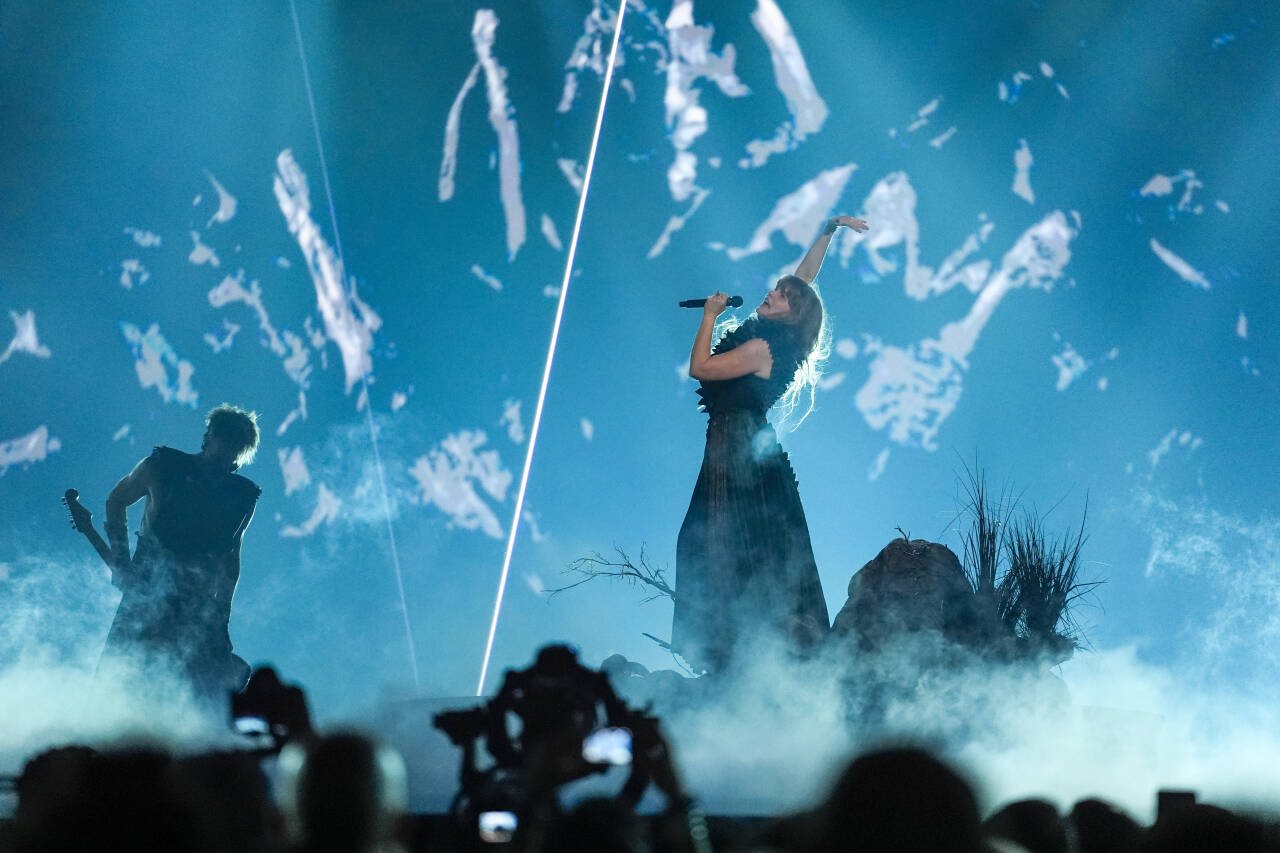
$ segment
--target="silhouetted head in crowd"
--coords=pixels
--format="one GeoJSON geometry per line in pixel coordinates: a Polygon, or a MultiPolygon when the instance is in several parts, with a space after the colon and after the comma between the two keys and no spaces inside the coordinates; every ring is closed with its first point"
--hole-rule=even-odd
{"type": "Polygon", "coordinates": [[[1160,820],[1148,830],[1139,850],[1143,853],[1203,853],[1207,851],[1230,851],[1234,853],[1259,853],[1277,850],[1275,837],[1269,838],[1263,824],[1220,808],[1202,804],[1182,806],[1160,820]]]}
{"type": "Polygon", "coordinates": [[[1072,853],[1073,847],[1068,830],[1054,806],[1045,800],[1030,799],[1012,803],[1001,808],[984,822],[983,827],[988,835],[1013,841],[1032,853],[1072,853]]]}
{"type": "Polygon", "coordinates": [[[916,749],[888,749],[857,757],[842,774],[820,812],[818,847],[824,851],[855,850],[865,853],[976,853],[984,848],[977,802],[968,784],[950,768],[928,754],[916,749]]]}
{"type": "Polygon", "coordinates": [[[355,733],[340,733],[321,737],[304,746],[296,742],[287,747],[280,758],[285,773],[294,775],[292,790],[282,792],[286,809],[294,821],[300,849],[309,853],[359,853],[392,840],[407,806],[406,775],[403,762],[395,752],[355,733]]]}
{"type": "Polygon", "coordinates": [[[255,756],[241,752],[213,752],[182,759],[178,764],[180,775],[177,781],[196,818],[199,835],[204,839],[204,850],[208,853],[265,853],[278,847],[280,829],[266,778],[255,756]]]}
{"type": "Polygon", "coordinates": [[[1128,853],[1136,849],[1143,832],[1142,827],[1130,816],[1112,805],[1097,799],[1086,799],[1074,804],[1069,817],[1075,831],[1078,853],[1128,853]]]}

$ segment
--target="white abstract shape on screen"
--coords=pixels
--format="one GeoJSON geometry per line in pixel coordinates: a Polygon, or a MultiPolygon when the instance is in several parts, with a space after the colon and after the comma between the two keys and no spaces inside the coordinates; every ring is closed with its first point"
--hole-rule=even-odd
{"type": "Polygon", "coordinates": [[[478,9],[473,20],[471,36],[477,60],[464,82],[446,118],[444,153],[442,159],[439,184],[439,199],[445,202],[453,196],[461,109],[467,95],[477,81],[477,69],[483,71],[488,105],[488,119],[498,139],[497,163],[500,183],[500,196],[505,218],[508,260],[513,260],[526,239],[526,216],[520,189],[520,162],[518,129],[506,84],[507,70],[494,58],[493,49],[499,20],[491,9],[478,9]]]}
{"type": "Polygon", "coordinates": [[[773,233],[780,231],[789,242],[798,246],[807,247],[826,221],[829,212],[839,199],[857,166],[854,162],[824,171],[794,191],[778,199],[766,220],[758,226],[745,247],[725,249],[729,259],[736,261],[744,257],[769,250],[772,246],[773,233]]]}
{"type": "Polygon", "coordinates": [[[588,441],[592,440],[594,436],[594,425],[592,421],[584,417],[580,419],[580,428],[583,438],[588,441]]]}
{"type": "MultiPolygon", "coordinates": [[[[593,0],[593,7],[584,20],[583,33],[577,40],[565,65],[566,71],[561,99],[555,110],[560,113],[570,112],[577,94],[580,74],[585,70],[589,70],[602,78],[606,71],[608,47],[604,39],[611,39],[616,25],[617,15],[613,9],[603,6],[600,0],[593,0]]],[[[617,54],[616,67],[622,67],[625,63],[625,50],[617,54]]]]}
{"type": "Polygon", "coordinates": [[[1243,339],[1247,339],[1248,335],[1248,328],[1246,315],[1242,312],[1239,312],[1236,324],[1236,335],[1243,339]]]}
{"type": "Polygon", "coordinates": [[[131,290],[135,283],[142,284],[149,280],[150,274],[139,259],[127,259],[121,262],[121,274],[119,282],[124,289],[131,290]]]}
{"type": "Polygon", "coordinates": [[[285,538],[300,538],[312,535],[322,524],[330,524],[335,521],[342,507],[342,502],[324,483],[320,483],[317,492],[316,505],[308,519],[300,525],[286,525],[280,529],[280,535],[285,538]]]}
{"type": "Polygon", "coordinates": [[[209,345],[215,354],[230,348],[232,346],[235,336],[241,328],[238,324],[233,323],[228,320],[224,319],[223,323],[224,335],[220,338],[212,333],[208,333],[204,334],[203,338],[209,345]]]}
{"type": "Polygon", "coordinates": [[[195,408],[198,403],[198,393],[191,387],[191,379],[195,368],[191,362],[180,357],[159,330],[158,324],[152,323],[145,333],[128,322],[121,322],[120,326],[125,339],[130,343],[135,363],[135,369],[142,389],[155,388],[165,402],[175,402],[195,408]],[[176,378],[170,381],[169,368],[176,372],[176,378]]]}
{"type": "Polygon", "coordinates": [[[322,235],[311,215],[311,204],[306,177],[294,160],[290,150],[286,149],[277,158],[277,172],[273,179],[273,190],[290,231],[296,238],[305,260],[315,288],[317,303],[327,338],[337,345],[343,361],[346,393],[372,369],[373,334],[381,327],[382,319],[358,296],[354,280],[347,286],[345,271],[342,262],[322,235]]]}
{"type": "Polygon", "coordinates": [[[929,145],[939,150],[957,131],[957,127],[953,125],[940,135],[930,140],[929,145]]]}
{"type": "Polygon", "coordinates": [[[477,62],[472,67],[453,102],[447,116],[445,124],[442,159],[438,184],[438,198],[441,202],[451,200],[455,191],[455,178],[462,106],[467,95],[477,82],[481,65],[477,62]]]}
{"type": "Polygon", "coordinates": [[[188,257],[189,262],[194,265],[207,264],[215,268],[220,266],[219,258],[212,248],[201,242],[199,232],[192,230],[188,231],[193,241],[193,248],[188,257]]]}
{"type": "Polygon", "coordinates": [[[1202,273],[1197,270],[1181,257],[1159,243],[1155,238],[1150,238],[1150,245],[1151,249],[1163,263],[1176,273],[1183,280],[1200,289],[1207,290],[1211,289],[1211,284],[1202,273]]]}
{"type": "Polygon", "coordinates": [[[1173,180],[1168,176],[1157,173],[1139,190],[1139,194],[1144,197],[1153,196],[1159,197],[1171,194],[1173,191],[1173,180]]]}
{"type": "Polygon", "coordinates": [[[538,523],[538,517],[530,510],[526,508],[522,512],[521,518],[533,542],[541,542],[546,540],[548,536],[540,527],[538,523]]]}
{"type": "Polygon", "coordinates": [[[1240,362],[1243,371],[1248,375],[1257,377],[1261,374],[1259,370],[1248,356],[1242,356],[1240,362]]]}
{"type": "Polygon", "coordinates": [[[503,412],[498,424],[505,427],[509,439],[516,444],[522,444],[525,438],[525,433],[521,417],[521,401],[513,399],[507,399],[503,405],[503,412]]]}
{"type": "Polygon", "coordinates": [[[484,283],[494,291],[502,291],[503,285],[501,281],[496,277],[486,272],[483,267],[478,264],[473,264],[470,269],[471,274],[484,283]]]}
{"type": "Polygon", "coordinates": [[[307,414],[306,396],[304,391],[299,390],[298,395],[298,406],[289,412],[277,428],[276,433],[277,436],[282,436],[293,423],[299,419],[306,420],[307,414]]]}
{"type": "Polygon", "coordinates": [[[879,453],[869,468],[867,478],[871,482],[878,480],[885,470],[890,454],[890,447],[885,447],[879,453]]]}
{"type": "Polygon", "coordinates": [[[558,251],[562,250],[562,244],[560,239],[554,222],[548,214],[544,213],[541,216],[541,232],[549,245],[558,251]]]}
{"type": "Polygon", "coordinates": [[[768,47],[777,88],[784,97],[791,118],[778,127],[771,139],[755,139],[745,145],[750,156],[739,162],[742,167],[760,167],[774,154],[793,150],[811,134],[816,133],[822,128],[829,114],[828,106],[816,90],[802,52],[788,21],[774,0],[757,0],[757,7],[750,17],[753,24],[768,47]]]}
{"type": "Polygon", "coordinates": [[[732,45],[726,45],[721,52],[713,51],[710,46],[714,30],[711,26],[698,26],[693,22],[693,0],[675,0],[665,23],[669,54],[666,66],[666,83],[664,96],[665,120],[670,142],[675,152],[674,160],[668,170],[668,187],[673,199],[678,202],[687,200],[700,188],[696,186],[697,156],[690,150],[694,143],[707,129],[707,112],[699,103],[700,90],[695,85],[700,78],[710,79],[727,97],[738,98],[751,92],[738,78],[734,70],[736,54],[732,45]]]}
{"type": "Polygon", "coordinates": [[[218,208],[207,222],[206,229],[214,223],[225,223],[234,217],[237,207],[237,200],[217,180],[212,173],[206,170],[205,173],[218,195],[219,202],[218,208]]]}
{"type": "Polygon", "coordinates": [[[1220,199],[1215,201],[1215,207],[1221,212],[1225,214],[1230,212],[1230,208],[1228,203],[1220,199]]]}
{"type": "Polygon", "coordinates": [[[535,572],[525,572],[522,576],[526,585],[534,594],[541,595],[545,593],[545,588],[541,579],[535,572]]]}
{"type": "Polygon", "coordinates": [[[936,337],[903,347],[887,346],[877,341],[869,341],[863,351],[874,356],[868,380],[855,395],[855,403],[872,429],[887,429],[890,440],[902,445],[917,445],[929,451],[937,450],[936,434],[959,400],[969,357],[983,328],[1008,292],[1020,288],[1051,290],[1070,258],[1070,242],[1076,234],[1061,211],[1054,211],[1025,231],[1005,255],[999,268],[988,278],[964,319],[945,324],[936,337]]]}
{"type": "Polygon", "coordinates": [[[1108,377],[1104,376],[1099,378],[1096,386],[1099,391],[1106,391],[1109,384],[1108,377]]]}
{"type": "Polygon", "coordinates": [[[0,474],[4,473],[8,468],[14,465],[43,461],[49,453],[55,452],[61,449],[61,441],[56,437],[50,437],[47,425],[41,425],[30,433],[0,442],[0,474]]]}
{"type": "Polygon", "coordinates": [[[1014,193],[1029,203],[1034,203],[1035,197],[1030,181],[1030,169],[1033,164],[1034,160],[1025,139],[1019,139],[1019,148],[1014,152],[1015,172],[1015,177],[1011,188],[1014,193]]]}
{"type": "Polygon", "coordinates": [[[112,436],[113,442],[119,441],[129,436],[131,429],[131,424],[123,424],[112,436]]]}
{"type": "Polygon", "coordinates": [[[11,310],[9,312],[15,328],[14,335],[3,352],[0,356],[0,365],[6,361],[16,353],[23,353],[42,358],[47,358],[51,357],[51,351],[39,342],[36,328],[34,311],[30,309],[21,314],[11,310]]]}
{"type": "MultiPolygon", "coordinates": [[[[1178,184],[1182,184],[1182,194],[1169,213],[1169,218],[1173,219],[1178,212],[1198,215],[1203,212],[1203,206],[1195,202],[1195,192],[1204,186],[1197,176],[1195,171],[1190,169],[1181,169],[1177,175],[1172,176],[1156,173],[1139,191],[1140,197],[1162,197],[1172,194],[1178,184]]],[[[1218,208],[1226,213],[1224,203],[1218,208]]]]}
{"type": "Polygon", "coordinates": [[[858,354],[858,348],[856,342],[849,338],[841,338],[835,342],[835,350],[838,355],[848,360],[856,358],[858,354]]]}
{"type": "Polygon", "coordinates": [[[682,229],[689,219],[693,216],[710,193],[709,190],[698,188],[694,194],[692,201],[683,214],[670,216],[662,232],[647,253],[647,257],[651,259],[655,257],[665,250],[669,244],[672,235],[682,229]]]}
{"type": "Polygon", "coordinates": [[[560,292],[560,287],[561,286],[549,283],[542,288],[542,295],[547,298],[552,299],[558,299],[560,292]]]}
{"type": "Polygon", "coordinates": [[[822,375],[819,379],[817,385],[819,390],[826,391],[832,390],[842,384],[846,378],[846,373],[842,371],[822,375]]]}
{"type": "Polygon", "coordinates": [[[407,402],[408,398],[407,393],[396,391],[398,392],[393,392],[390,404],[391,411],[396,412],[403,408],[407,402]]]}
{"type": "Polygon", "coordinates": [[[1088,370],[1089,366],[1085,360],[1074,348],[1070,342],[1063,342],[1063,352],[1051,356],[1052,362],[1059,372],[1055,386],[1056,390],[1063,391],[1088,370]]]}
{"type": "Polygon", "coordinates": [[[478,450],[488,441],[484,431],[462,430],[448,436],[426,454],[417,458],[407,473],[417,481],[420,493],[418,499],[425,505],[435,505],[449,517],[449,525],[469,530],[479,529],[491,538],[502,539],[503,528],[493,510],[477,491],[477,486],[497,502],[502,502],[513,477],[503,466],[496,450],[478,450]]]}
{"type": "Polygon", "coordinates": [[[1148,461],[1153,469],[1158,466],[1162,458],[1172,450],[1175,442],[1181,447],[1186,448],[1188,453],[1193,452],[1203,444],[1203,439],[1194,435],[1189,431],[1179,429],[1175,427],[1161,439],[1157,446],[1147,453],[1148,461]]]}
{"type": "Polygon", "coordinates": [[[570,158],[557,158],[557,165],[569,183],[576,193],[580,193],[584,184],[585,166],[570,158]]]}
{"type": "Polygon", "coordinates": [[[161,246],[163,237],[148,230],[145,230],[130,226],[123,229],[124,233],[130,236],[135,244],[144,248],[151,248],[161,246]]]}
{"type": "Polygon", "coordinates": [[[1054,75],[1054,69],[1046,62],[1042,60],[1039,64],[1039,68],[1043,76],[1047,78],[1052,78],[1054,75]]]}
{"type": "Polygon", "coordinates": [[[240,302],[252,309],[257,318],[264,344],[276,355],[283,356],[286,350],[279,334],[272,324],[269,315],[261,298],[261,286],[257,280],[252,280],[246,289],[244,269],[239,269],[235,275],[226,275],[222,281],[208,292],[207,297],[210,307],[221,308],[235,302],[240,302]]]}
{"type": "Polygon", "coordinates": [[[937,271],[920,263],[919,227],[915,212],[917,196],[905,172],[894,172],[879,180],[863,202],[863,210],[870,227],[863,235],[848,231],[840,246],[840,263],[847,266],[854,250],[859,246],[863,248],[876,275],[882,276],[897,270],[896,262],[881,255],[883,250],[903,243],[905,257],[904,290],[909,298],[922,301],[935,294],[945,293],[958,284],[977,294],[990,274],[990,260],[982,259],[966,263],[967,259],[982,248],[994,229],[994,224],[981,217],[979,227],[967,236],[961,245],[943,260],[937,271]]]}
{"type": "Polygon", "coordinates": [[[311,484],[311,476],[305,460],[302,448],[297,445],[288,450],[282,448],[278,449],[277,453],[285,488],[285,496],[306,488],[311,484]]]}

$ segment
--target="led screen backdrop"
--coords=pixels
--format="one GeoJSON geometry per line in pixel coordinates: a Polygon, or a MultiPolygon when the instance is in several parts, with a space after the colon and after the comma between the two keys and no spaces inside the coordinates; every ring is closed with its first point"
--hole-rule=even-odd
{"type": "MultiPolygon", "coordinates": [[[[570,640],[592,665],[617,652],[654,669],[676,665],[645,633],[670,637],[670,603],[602,580],[549,599],[573,559],[617,547],[674,571],[675,538],[698,470],[704,426],[686,364],[698,316],[675,303],[725,289],[753,307],[835,213],[865,216],[871,231],[837,236],[819,278],[834,342],[812,414],[782,439],[796,470],[830,612],[840,609],[850,575],[901,530],[952,545],[964,467],[978,465],[1064,533],[1087,513],[1086,576],[1104,581],[1075,613],[1091,647],[1059,670],[1078,702],[1162,714],[1165,692],[1124,696],[1122,671],[1215,695],[1274,700],[1280,662],[1277,389],[1276,143],[1280,133],[1277,15],[1268,3],[890,3],[645,1],[628,5],[494,650],[493,669],[527,664],[539,643],[570,640]]],[[[119,596],[57,501],[73,485],[100,519],[107,491],[157,444],[198,450],[205,411],[224,400],[259,411],[264,440],[249,475],[264,491],[246,541],[230,630],[238,652],[306,685],[321,720],[358,718],[382,696],[464,696],[475,690],[578,208],[617,9],[597,2],[296,3],[6,4],[0,11],[0,308],[8,312],[0,352],[0,661],[9,695],[22,695],[31,673],[92,668],[119,596]]]]}

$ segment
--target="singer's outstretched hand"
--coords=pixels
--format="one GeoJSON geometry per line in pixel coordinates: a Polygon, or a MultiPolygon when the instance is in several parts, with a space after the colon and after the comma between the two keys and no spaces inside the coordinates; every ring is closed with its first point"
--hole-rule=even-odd
{"type": "Polygon", "coordinates": [[[704,318],[709,317],[713,319],[717,317],[725,310],[728,301],[728,297],[724,292],[717,291],[716,293],[708,297],[703,307],[704,318]]]}
{"type": "Polygon", "coordinates": [[[860,233],[867,231],[869,227],[868,223],[862,219],[844,215],[831,218],[826,222],[825,233],[830,234],[834,234],[838,227],[843,226],[849,227],[860,233]]]}

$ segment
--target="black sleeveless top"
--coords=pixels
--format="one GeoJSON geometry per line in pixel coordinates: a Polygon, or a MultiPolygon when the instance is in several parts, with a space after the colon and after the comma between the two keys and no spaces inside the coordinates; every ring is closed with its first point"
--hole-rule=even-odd
{"type": "Polygon", "coordinates": [[[159,510],[144,518],[144,528],[180,562],[198,561],[223,554],[234,547],[237,535],[255,504],[262,490],[246,477],[231,472],[210,470],[197,456],[159,445],[150,458],[156,474],[156,489],[161,492],[159,510]]]}
{"type": "Polygon", "coordinates": [[[713,355],[727,352],[754,338],[760,338],[768,344],[772,359],[771,375],[767,380],[751,374],[727,380],[703,380],[698,390],[700,408],[711,416],[731,410],[746,410],[764,414],[786,391],[808,354],[802,352],[793,327],[777,321],[752,316],[724,336],[711,351],[713,355]]]}

